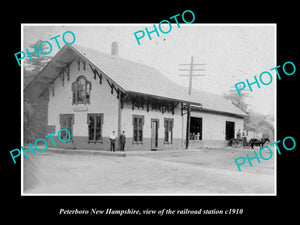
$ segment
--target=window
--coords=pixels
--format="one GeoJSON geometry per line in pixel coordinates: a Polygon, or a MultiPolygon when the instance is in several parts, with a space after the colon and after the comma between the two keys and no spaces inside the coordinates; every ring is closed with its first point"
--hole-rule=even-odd
{"type": "Polygon", "coordinates": [[[144,120],[144,116],[138,115],[133,115],[133,142],[136,143],[142,143],[143,141],[143,130],[144,120]]]}
{"type": "Polygon", "coordinates": [[[87,81],[87,79],[83,76],[79,76],[76,81],[72,83],[72,89],[73,95],[72,100],[72,104],[90,104],[90,96],[91,86],[91,82],[87,81]]]}
{"type": "Polygon", "coordinates": [[[164,141],[165,145],[166,143],[170,144],[171,143],[172,145],[173,141],[173,131],[174,119],[169,118],[165,118],[164,121],[165,133],[165,137],[164,141]]]}
{"type": "Polygon", "coordinates": [[[98,142],[102,142],[102,130],[103,118],[103,114],[87,114],[88,132],[88,140],[89,144],[91,142],[95,143],[98,142]]]}
{"type": "MultiPolygon", "coordinates": [[[[73,140],[73,130],[74,118],[74,114],[60,114],[60,123],[61,129],[66,128],[64,129],[68,129],[71,135],[71,139],[69,140],[73,140]]],[[[60,136],[61,140],[66,140],[70,137],[68,137],[68,133],[64,130],[60,132],[60,136]]]]}

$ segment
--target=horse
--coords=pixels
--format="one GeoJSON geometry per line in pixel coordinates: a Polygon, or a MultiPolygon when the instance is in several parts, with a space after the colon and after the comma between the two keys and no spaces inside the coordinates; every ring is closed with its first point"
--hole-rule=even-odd
{"type": "Polygon", "coordinates": [[[249,144],[249,148],[251,147],[252,150],[254,146],[255,145],[259,145],[260,148],[262,148],[266,142],[270,142],[269,138],[263,138],[260,140],[259,140],[255,138],[251,139],[250,138],[249,144]]]}

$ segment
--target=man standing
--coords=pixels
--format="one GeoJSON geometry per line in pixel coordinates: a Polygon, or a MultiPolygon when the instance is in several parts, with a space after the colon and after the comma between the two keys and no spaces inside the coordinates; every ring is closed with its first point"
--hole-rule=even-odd
{"type": "Polygon", "coordinates": [[[116,152],[115,151],[115,146],[116,138],[117,138],[115,134],[115,131],[112,131],[114,132],[110,135],[109,139],[110,137],[110,151],[116,152]]]}
{"type": "Polygon", "coordinates": [[[122,131],[122,134],[120,134],[120,151],[124,151],[125,147],[126,139],[125,135],[125,131],[122,131]]]}

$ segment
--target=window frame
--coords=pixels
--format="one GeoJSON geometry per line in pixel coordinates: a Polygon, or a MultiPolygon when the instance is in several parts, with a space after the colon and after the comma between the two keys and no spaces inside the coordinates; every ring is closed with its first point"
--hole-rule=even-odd
{"type": "MultiPolygon", "coordinates": [[[[74,114],[59,114],[59,117],[60,129],[64,129],[62,128],[68,129],[71,135],[70,141],[73,141],[73,132],[74,118],[74,114]],[[66,122],[68,117],[71,118],[71,122],[70,126],[71,126],[70,128],[66,126],[66,122]]],[[[66,131],[61,131],[60,134],[60,139],[63,140],[67,140],[63,138],[61,137],[63,136],[61,136],[63,132],[64,132],[66,131]]]]}
{"type": "Polygon", "coordinates": [[[133,144],[143,144],[144,132],[143,133],[144,121],[144,116],[142,115],[134,115],[136,114],[132,115],[133,134],[132,141],[133,144]],[[136,139],[135,138],[135,131],[137,132],[136,139]],[[136,126],[135,124],[135,118],[137,122],[136,126]]]}
{"type": "Polygon", "coordinates": [[[174,118],[164,118],[164,144],[173,144],[173,134],[174,122],[174,118]],[[168,136],[166,135],[167,133],[168,135],[168,136]],[[169,138],[170,137],[172,138],[169,138]]]}
{"type": "Polygon", "coordinates": [[[103,126],[104,114],[102,113],[88,113],[87,116],[88,131],[88,143],[103,143],[103,126]],[[92,140],[89,139],[90,137],[90,127],[89,129],[90,121],[90,117],[93,117],[94,123],[94,124],[98,125],[96,123],[96,117],[99,116],[100,116],[100,140],[96,140],[96,135],[97,125],[96,128],[94,126],[94,135],[93,133],[94,139],[92,140]]]}
{"type": "Polygon", "coordinates": [[[83,105],[90,104],[91,99],[91,95],[92,85],[90,81],[88,81],[86,77],[82,75],[78,76],[75,82],[73,82],[71,86],[72,90],[72,105],[85,104],[83,105]],[[81,99],[79,102],[79,93],[83,91],[85,91],[85,94],[82,101],[81,99]],[[83,90],[79,89],[80,85],[81,86],[83,85],[78,83],[83,79],[85,82],[83,90]]]}

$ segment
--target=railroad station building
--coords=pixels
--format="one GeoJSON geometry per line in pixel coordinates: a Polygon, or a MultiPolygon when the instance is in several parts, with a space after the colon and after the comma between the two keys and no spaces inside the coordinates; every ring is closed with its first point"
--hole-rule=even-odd
{"type": "MultiPolygon", "coordinates": [[[[108,150],[110,145],[109,137],[113,131],[118,135],[125,130],[126,144],[125,150],[136,150],[171,149],[184,148],[186,139],[187,117],[187,105],[191,104],[190,137],[190,147],[196,148],[201,147],[225,147],[229,139],[236,137],[238,130],[243,131],[245,113],[236,107],[229,101],[218,95],[193,89],[190,96],[187,89],[174,83],[163,75],[160,71],[152,67],[127,60],[118,56],[118,44],[113,42],[111,54],[101,52],[74,44],[64,46],[26,87],[25,91],[33,95],[47,100],[44,106],[45,119],[44,123],[47,129],[47,135],[63,128],[67,128],[71,133],[71,140],[66,143],[61,143],[55,135],[55,142],[59,148],[93,149],[108,150]]],[[[67,139],[67,133],[61,132],[61,139],[67,139]]]]}

